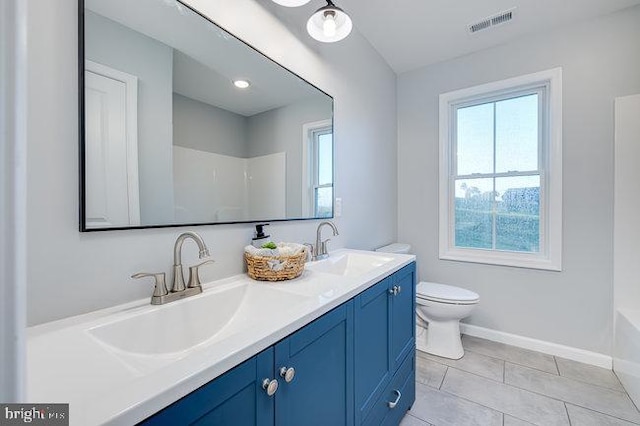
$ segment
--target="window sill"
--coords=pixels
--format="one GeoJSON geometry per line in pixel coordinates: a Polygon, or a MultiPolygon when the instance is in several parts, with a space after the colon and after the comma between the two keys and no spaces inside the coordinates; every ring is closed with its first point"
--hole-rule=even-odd
{"type": "Polygon", "coordinates": [[[439,253],[439,260],[446,260],[494,265],[512,267],[543,270],[554,271],[562,271],[562,266],[560,261],[554,261],[549,258],[542,255],[501,251],[496,251],[477,249],[459,249],[458,248],[439,253]]]}

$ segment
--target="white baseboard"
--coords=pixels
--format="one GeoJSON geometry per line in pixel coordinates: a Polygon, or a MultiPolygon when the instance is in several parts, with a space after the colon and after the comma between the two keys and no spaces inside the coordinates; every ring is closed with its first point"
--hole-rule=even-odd
{"type": "Polygon", "coordinates": [[[531,338],[490,329],[473,325],[461,323],[461,332],[468,335],[531,350],[540,352],[608,369],[612,369],[613,365],[613,361],[611,356],[585,350],[531,338]]]}

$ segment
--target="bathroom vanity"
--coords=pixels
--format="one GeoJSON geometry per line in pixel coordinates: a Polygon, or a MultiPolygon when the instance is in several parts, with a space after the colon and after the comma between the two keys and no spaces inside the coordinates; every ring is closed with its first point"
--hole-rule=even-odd
{"type": "Polygon", "coordinates": [[[408,255],[381,254],[352,250],[336,250],[328,259],[308,264],[301,278],[277,284],[253,281],[242,275],[204,285],[203,294],[162,306],[152,306],[145,300],[35,327],[29,330],[29,400],[69,402],[71,424],[188,424],[204,421],[217,424],[250,425],[295,425],[304,424],[361,425],[398,424],[415,399],[415,257],[408,255]]]}

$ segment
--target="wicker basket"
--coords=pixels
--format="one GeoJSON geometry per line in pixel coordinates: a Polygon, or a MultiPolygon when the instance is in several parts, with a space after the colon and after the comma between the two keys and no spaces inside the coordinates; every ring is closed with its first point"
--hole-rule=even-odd
{"type": "Polygon", "coordinates": [[[248,253],[244,253],[248,269],[248,274],[252,279],[264,281],[280,281],[293,279],[301,275],[304,269],[304,265],[307,258],[307,252],[306,248],[301,253],[291,256],[262,256],[252,255],[248,253]]]}

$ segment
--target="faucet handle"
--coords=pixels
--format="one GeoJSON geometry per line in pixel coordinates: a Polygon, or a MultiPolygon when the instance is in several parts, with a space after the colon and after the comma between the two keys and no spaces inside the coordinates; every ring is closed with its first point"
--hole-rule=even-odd
{"type": "Polygon", "coordinates": [[[199,267],[200,267],[206,264],[210,264],[215,262],[212,258],[193,266],[189,267],[189,281],[187,287],[192,288],[201,287],[201,284],[199,276],[199,267]]]}
{"type": "Polygon", "coordinates": [[[327,239],[321,242],[320,254],[328,254],[327,246],[328,242],[332,239],[328,238],[327,239]]]}
{"type": "Polygon", "coordinates": [[[166,286],[165,273],[144,273],[140,273],[132,274],[131,278],[136,279],[147,277],[153,277],[155,281],[155,286],[153,294],[153,297],[158,297],[167,295],[168,291],[166,286]]]}
{"type": "Polygon", "coordinates": [[[306,260],[313,259],[314,253],[314,246],[310,243],[303,243],[303,245],[308,247],[309,249],[308,255],[306,260]]]}

